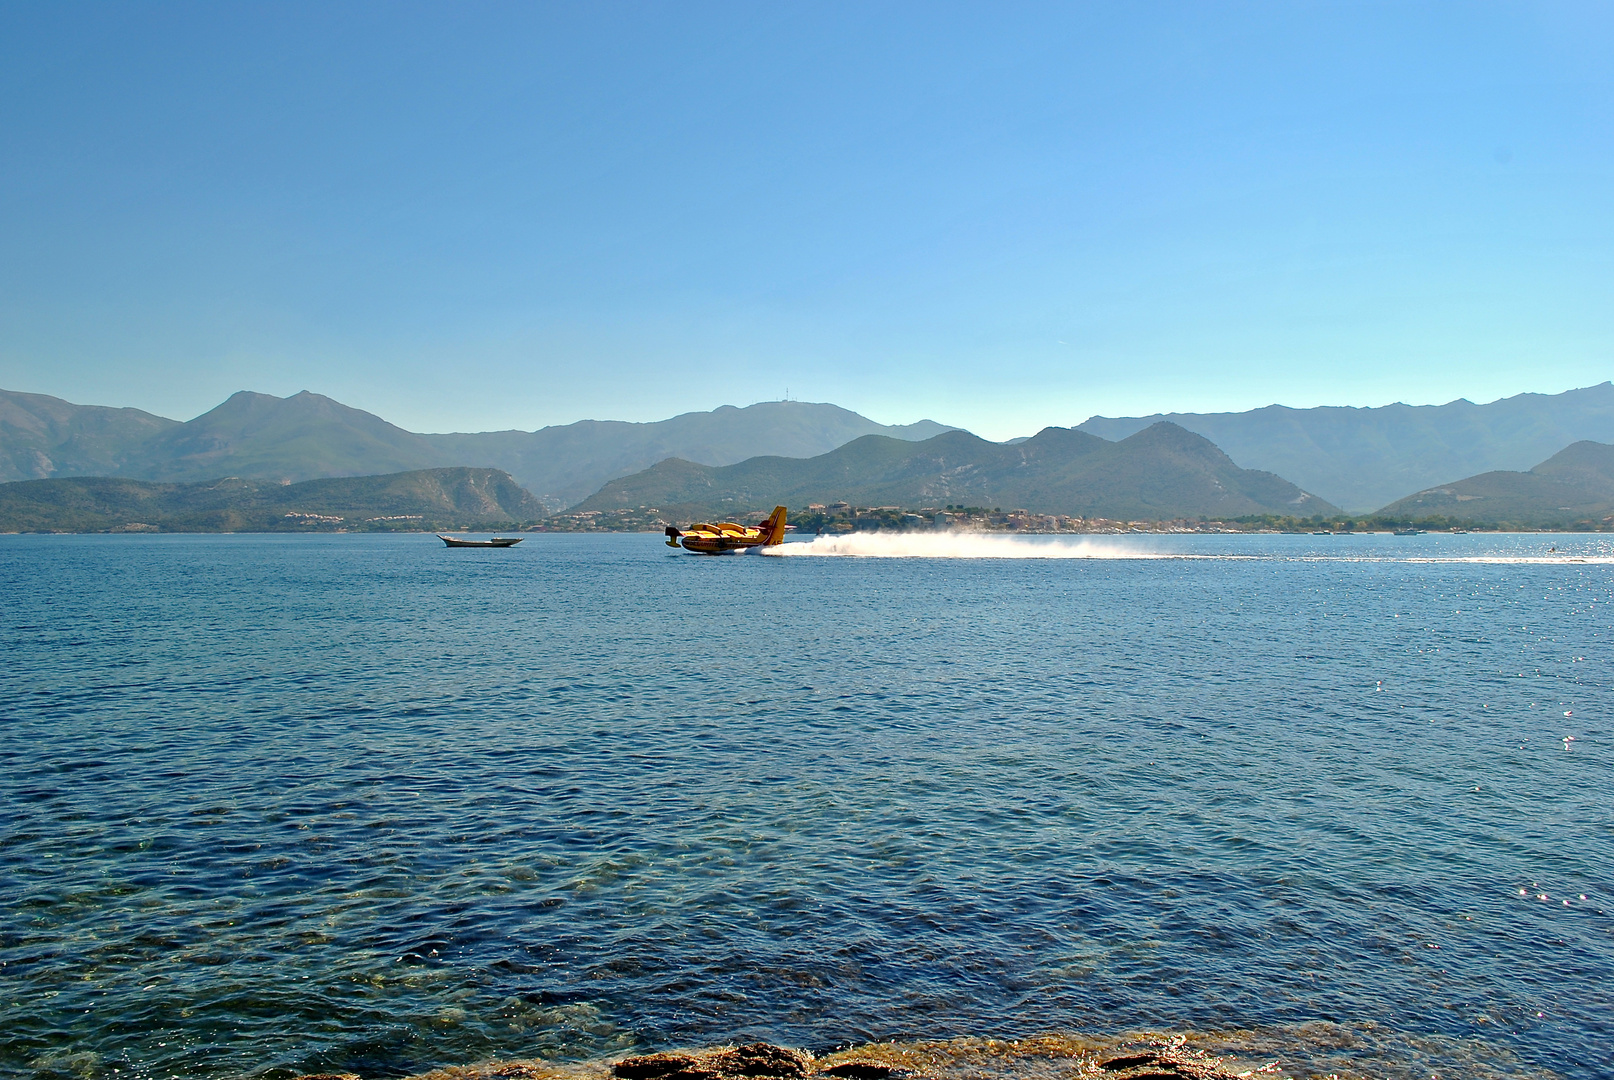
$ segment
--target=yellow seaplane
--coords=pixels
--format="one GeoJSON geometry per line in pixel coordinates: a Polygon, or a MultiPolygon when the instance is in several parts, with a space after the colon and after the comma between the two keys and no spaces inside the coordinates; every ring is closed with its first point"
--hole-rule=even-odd
{"type": "Polygon", "coordinates": [[[684,532],[670,525],[666,528],[667,546],[675,548],[680,546],[694,553],[716,555],[761,546],[772,546],[782,543],[786,529],[786,507],[778,506],[767,520],[756,526],[746,526],[731,522],[699,523],[684,532]]]}

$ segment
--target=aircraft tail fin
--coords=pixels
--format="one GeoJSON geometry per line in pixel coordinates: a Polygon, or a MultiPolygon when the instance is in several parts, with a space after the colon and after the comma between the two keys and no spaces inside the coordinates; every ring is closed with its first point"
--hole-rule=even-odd
{"type": "Polygon", "coordinates": [[[787,512],[785,506],[777,506],[764,526],[767,538],[765,543],[769,546],[774,546],[782,543],[786,529],[786,520],[787,512]]]}
{"type": "Polygon", "coordinates": [[[681,531],[673,526],[670,525],[665,528],[666,542],[667,546],[675,548],[679,546],[679,539],[682,535],[681,531]]]}

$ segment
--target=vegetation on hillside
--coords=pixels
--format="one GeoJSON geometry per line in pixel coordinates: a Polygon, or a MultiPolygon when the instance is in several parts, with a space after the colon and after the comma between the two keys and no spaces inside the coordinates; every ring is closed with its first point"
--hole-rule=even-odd
{"type": "Polygon", "coordinates": [[[78,475],[115,475],[143,453],[145,447],[166,430],[179,426],[177,422],[135,409],[76,405],[45,395],[0,391],[0,482],[48,477],[59,474],[78,475]]]}
{"type": "Polygon", "coordinates": [[[1244,467],[1271,471],[1354,513],[1383,506],[1412,492],[1489,471],[1527,469],[1580,439],[1614,443],[1614,384],[1606,383],[1555,395],[1523,394],[1483,405],[1460,400],[1437,406],[1390,405],[1378,408],[1326,407],[1299,409],[1276,405],[1240,413],[1168,414],[1127,418],[1092,417],[1079,428],[1111,440],[1124,438],[1158,421],[1169,420],[1208,438],[1244,467]]]}
{"type": "Polygon", "coordinates": [[[1487,521],[1527,528],[1599,529],[1614,526],[1614,445],[1585,441],[1571,445],[1526,472],[1498,471],[1484,473],[1422,491],[1397,501],[1377,512],[1380,516],[1397,519],[1442,518],[1457,522],[1487,521]]]}
{"type": "Polygon", "coordinates": [[[541,519],[545,509],[506,473],[489,469],[452,468],[415,471],[381,476],[322,479],[289,484],[231,478],[188,484],[146,482],[115,478],[60,478],[0,484],[0,532],[268,532],[399,531],[514,528],[541,519]]]}
{"type": "Polygon", "coordinates": [[[927,507],[964,503],[977,506],[1022,507],[1044,514],[1129,520],[1167,520],[1182,517],[1227,517],[1251,513],[1333,512],[1337,509],[1271,474],[1241,469],[1207,440],[1173,425],[1160,423],[1117,444],[1071,429],[1049,428],[1022,443],[996,444],[957,430],[917,444],[868,435],[815,459],[761,457],[718,469],[674,458],[605,486],[573,512],[623,513],[654,507],[670,520],[718,519],[768,511],[779,502],[793,507],[847,501],[862,506],[927,507]]]}
{"type": "MultiPolygon", "coordinates": [[[[1429,532],[1564,531],[1581,532],[1614,531],[1614,520],[1580,520],[1549,527],[1509,521],[1483,522],[1435,515],[1395,517],[1382,515],[1246,515],[1230,518],[1120,519],[1037,514],[1025,510],[955,506],[933,507],[855,507],[844,504],[838,507],[810,506],[789,511],[789,523],[796,534],[836,534],[857,531],[890,531],[913,532],[948,530],[1034,534],[1067,533],[1174,532],[1178,533],[1329,532],[1338,534],[1388,532],[1412,529],[1429,532]]],[[[536,531],[573,532],[660,532],[667,524],[689,525],[692,521],[671,521],[652,508],[633,510],[571,512],[553,516],[532,527],[536,531]]],[[[756,524],[761,513],[730,515],[740,524],[756,524]]]]}

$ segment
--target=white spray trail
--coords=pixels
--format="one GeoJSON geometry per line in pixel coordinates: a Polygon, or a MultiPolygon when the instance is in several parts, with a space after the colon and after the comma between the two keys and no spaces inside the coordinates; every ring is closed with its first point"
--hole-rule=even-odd
{"type": "Polygon", "coordinates": [[[790,543],[760,549],[760,554],[771,556],[826,556],[883,558],[994,559],[1146,559],[1206,557],[1160,552],[1084,538],[1029,537],[967,532],[919,533],[867,532],[838,535],[821,535],[809,542],[790,543]]]}
{"type": "Polygon", "coordinates": [[[1241,561],[1286,562],[1356,562],[1519,565],[1614,564],[1614,557],[1560,553],[1545,555],[1431,555],[1376,553],[1189,552],[1165,550],[1154,545],[1166,540],[1164,536],[1117,539],[1088,536],[1023,536],[988,533],[956,532],[923,533],[859,532],[839,535],[821,535],[810,541],[749,549],[754,554],[777,557],[842,557],[865,558],[1241,561]]]}

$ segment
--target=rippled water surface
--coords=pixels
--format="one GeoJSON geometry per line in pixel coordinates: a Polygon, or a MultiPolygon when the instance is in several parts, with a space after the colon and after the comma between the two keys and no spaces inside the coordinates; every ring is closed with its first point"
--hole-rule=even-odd
{"type": "Polygon", "coordinates": [[[37,1076],[248,1075],[327,1070],[393,1075],[494,1056],[585,1059],[624,1050],[752,1037],[820,1049],[852,1041],[1159,1028],[1391,1033],[1417,1076],[1488,1046],[1505,1067],[1588,1078],[1614,1073],[1614,783],[1610,635],[1614,572],[1606,539],[1478,536],[1125,538],[1090,545],[1084,558],[703,558],[671,553],[650,536],[537,536],[509,551],[448,550],[428,536],[0,537],[0,1002],[0,1071],[37,1076]]]}

